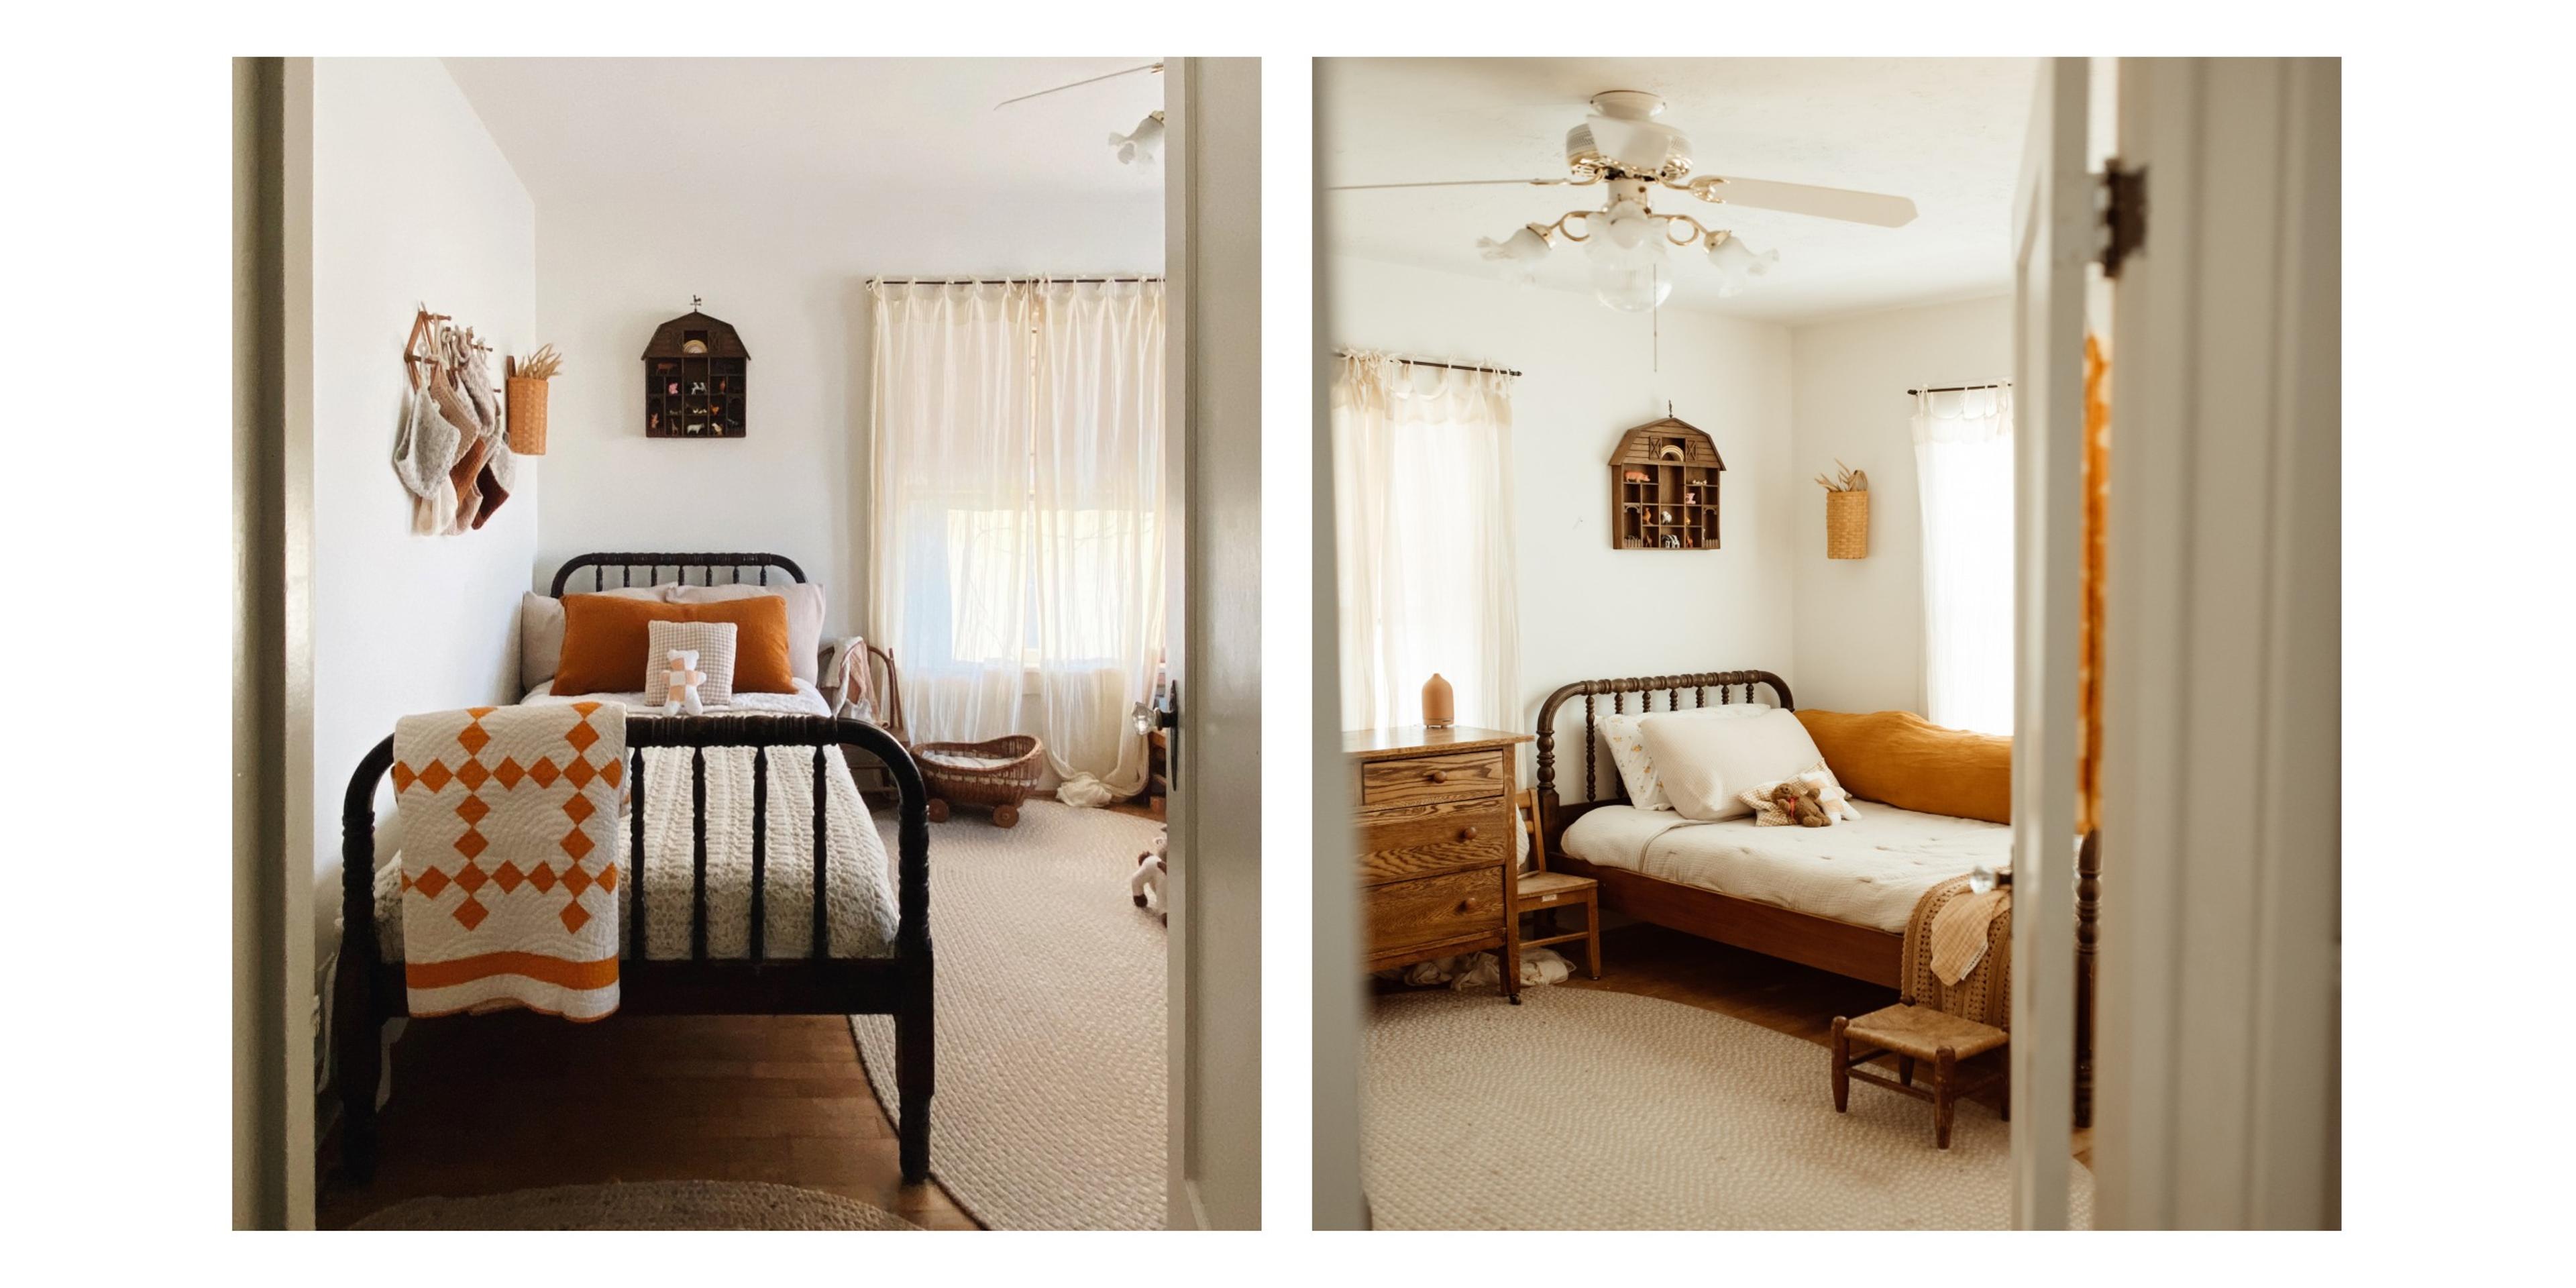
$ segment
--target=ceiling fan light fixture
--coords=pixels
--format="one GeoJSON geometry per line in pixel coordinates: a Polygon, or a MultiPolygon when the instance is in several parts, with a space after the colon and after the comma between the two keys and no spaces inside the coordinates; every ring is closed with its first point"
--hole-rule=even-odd
{"type": "Polygon", "coordinates": [[[1673,286],[1672,275],[1666,271],[1663,254],[1658,249],[1643,257],[1593,254],[1590,277],[1597,299],[1606,306],[1621,312],[1647,312],[1657,307],[1669,297],[1673,286]]]}
{"type": "Polygon", "coordinates": [[[1120,163],[1149,167],[1156,163],[1165,132],[1164,112],[1156,111],[1143,118],[1131,133],[1124,135],[1113,134],[1109,136],[1109,143],[1120,163]]]}
{"type": "Polygon", "coordinates": [[[1500,263],[1504,278],[1526,285],[1534,283],[1540,266],[1552,250],[1540,226],[1526,224],[1501,241],[1480,237],[1478,244],[1484,259],[1500,263]]]}
{"type": "Polygon", "coordinates": [[[1778,261],[1778,251],[1755,253],[1730,232],[1712,239],[1708,254],[1711,265],[1720,276],[1720,297],[1728,297],[1739,293],[1750,284],[1750,279],[1766,274],[1778,261]]]}

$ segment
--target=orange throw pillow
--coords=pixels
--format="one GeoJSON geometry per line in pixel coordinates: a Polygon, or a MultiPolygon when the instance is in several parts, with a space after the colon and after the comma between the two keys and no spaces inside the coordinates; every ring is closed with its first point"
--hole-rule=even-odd
{"type": "Polygon", "coordinates": [[[642,692],[646,686],[650,650],[649,625],[652,621],[729,622],[738,626],[733,687],[734,692],[789,693],[794,691],[784,600],[774,596],[682,604],[598,594],[564,596],[564,638],[551,693],[559,695],[642,692]]]}
{"type": "Polygon", "coordinates": [[[2011,738],[1939,727],[1910,712],[1890,711],[1862,714],[1801,710],[1796,712],[1835,777],[1851,795],[1908,810],[2002,823],[2010,823],[2011,738]]]}

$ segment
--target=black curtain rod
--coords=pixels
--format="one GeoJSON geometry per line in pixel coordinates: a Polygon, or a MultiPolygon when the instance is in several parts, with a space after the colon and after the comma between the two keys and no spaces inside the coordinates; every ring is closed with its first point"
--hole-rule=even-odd
{"type": "MultiPolygon", "coordinates": [[[[1390,360],[1406,365],[1425,366],[1453,370],[1494,372],[1518,378],[1523,375],[1521,371],[1497,367],[1454,364],[1430,360],[1388,355],[1390,360]]],[[[1345,357],[1362,356],[1347,350],[1339,350],[1337,354],[1345,357]]]]}
{"type": "Polygon", "coordinates": [[[871,279],[873,285],[986,285],[1035,284],[1042,280],[1070,284],[1102,284],[1132,282],[1164,282],[1162,275],[1148,276],[1054,278],[957,279],[932,279],[879,277],[871,279]]]}
{"type": "Polygon", "coordinates": [[[1979,385],[1910,389],[1906,391],[1909,395],[1916,395],[1935,392],[1958,392],[1982,389],[2011,387],[2011,382],[2006,381],[1979,385]]]}

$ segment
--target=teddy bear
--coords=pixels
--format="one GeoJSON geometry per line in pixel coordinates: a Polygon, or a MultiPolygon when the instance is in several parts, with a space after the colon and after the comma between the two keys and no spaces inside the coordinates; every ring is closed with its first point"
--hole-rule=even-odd
{"type": "Polygon", "coordinates": [[[1773,788],[1771,795],[1774,805],[1785,815],[1803,827],[1823,827],[1831,825],[1832,820],[1821,801],[1821,787],[1813,781],[1800,777],[1783,781],[1773,788]]]}
{"type": "Polygon", "coordinates": [[[1140,854],[1138,865],[1130,880],[1131,893],[1135,906],[1142,908],[1149,907],[1148,892],[1152,897],[1152,905],[1159,909],[1162,922],[1168,926],[1168,909],[1165,899],[1165,884],[1167,873],[1168,828],[1158,832],[1146,851],[1140,854]]]}
{"type": "Polygon", "coordinates": [[[698,668],[699,652],[695,650],[668,649],[667,693],[662,713],[667,716],[680,714],[684,709],[689,715],[701,715],[704,710],[698,687],[708,678],[698,668]]]}

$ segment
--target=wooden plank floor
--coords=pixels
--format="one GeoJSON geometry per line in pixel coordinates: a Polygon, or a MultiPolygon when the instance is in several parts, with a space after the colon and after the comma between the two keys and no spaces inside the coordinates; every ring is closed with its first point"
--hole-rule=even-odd
{"type": "Polygon", "coordinates": [[[324,1228],[341,1228],[370,1212],[413,1197],[478,1195],[557,1185],[680,1179],[765,1181],[842,1194],[935,1229],[974,1229],[978,1224],[934,1182],[908,1186],[901,1181],[894,1127],[866,1081],[846,1020],[838,1016],[637,1016],[579,1025],[523,1012],[414,1022],[393,1052],[394,1094],[380,1117],[382,1144],[376,1178],[365,1190],[351,1191],[335,1173],[324,1185],[316,1220],[324,1228]]]}
{"type": "MultiPolygon", "coordinates": [[[[1833,1017],[1860,1015],[1898,1001],[1897,991],[1653,925],[1638,923],[1604,932],[1602,980],[1590,981],[1580,973],[1581,943],[1560,946],[1577,965],[1574,976],[1560,986],[1629,993],[1697,1006],[1828,1047],[1833,1017]]],[[[2073,1157],[2090,1168],[2090,1128],[2074,1132],[2073,1157]]],[[[1828,1060],[1818,1060],[1816,1094],[1827,1110],[1828,1060]]],[[[1992,1107],[2002,1099],[1998,1089],[1971,1098],[1992,1107]]],[[[1851,1094],[1894,1094],[1860,1085],[1851,1094]]]]}

